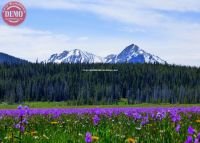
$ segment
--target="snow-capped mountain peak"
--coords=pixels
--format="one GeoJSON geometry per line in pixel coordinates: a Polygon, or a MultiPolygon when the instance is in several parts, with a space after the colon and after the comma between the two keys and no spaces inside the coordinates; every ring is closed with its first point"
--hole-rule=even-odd
{"type": "Polygon", "coordinates": [[[57,63],[100,63],[104,62],[102,58],[93,54],[77,49],[73,49],[75,50],[67,51],[63,51],[62,53],[58,54],[53,54],[48,60],[48,62],[57,63]]]}
{"type": "Polygon", "coordinates": [[[165,64],[166,62],[158,57],[148,53],[143,50],[139,48],[140,47],[134,44],[132,44],[128,46],[115,58],[115,63],[158,63],[165,64]]]}

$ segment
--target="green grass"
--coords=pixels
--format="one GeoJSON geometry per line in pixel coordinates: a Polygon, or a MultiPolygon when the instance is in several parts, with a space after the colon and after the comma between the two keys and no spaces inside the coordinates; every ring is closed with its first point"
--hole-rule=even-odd
{"type": "MultiPolygon", "coordinates": [[[[163,104],[149,104],[151,103],[136,104],[130,105],[122,103],[124,102],[119,102],[119,104],[117,105],[87,105],[79,106],[69,105],[69,103],[67,102],[24,102],[26,103],[22,103],[22,105],[27,105],[31,108],[90,108],[99,107],[103,108],[116,107],[178,107],[176,106],[183,107],[200,106],[200,104],[167,104],[169,103],[163,104]]],[[[4,103],[0,103],[0,109],[16,109],[19,104],[12,104],[4,103]]]]}

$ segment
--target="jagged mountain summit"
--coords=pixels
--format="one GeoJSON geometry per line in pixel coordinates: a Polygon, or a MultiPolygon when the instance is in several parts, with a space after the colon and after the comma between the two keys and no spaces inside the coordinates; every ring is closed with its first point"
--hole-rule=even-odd
{"type": "Polygon", "coordinates": [[[104,59],[100,57],[90,53],[83,51],[82,51],[78,49],[74,49],[76,50],[68,51],[63,51],[62,53],[58,54],[54,54],[49,58],[47,62],[54,63],[103,63],[104,61],[104,59]]]}
{"type": "Polygon", "coordinates": [[[153,54],[148,53],[141,49],[136,45],[134,44],[132,44],[127,47],[120,53],[118,55],[114,55],[110,56],[110,58],[107,57],[106,59],[106,63],[158,63],[163,64],[168,63],[157,56],[151,55],[153,54]]]}
{"type": "Polygon", "coordinates": [[[103,58],[87,52],[76,49],[71,51],[65,51],[59,54],[54,54],[49,58],[47,62],[54,63],[157,63],[164,64],[168,63],[157,56],[151,54],[146,52],[138,47],[137,45],[133,44],[132,44],[127,47],[120,53],[117,55],[112,54],[107,56],[108,57],[103,58]]]}
{"type": "Polygon", "coordinates": [[[28,61],[20,59],[21,58],[17,58],[13,56],[3,53],[0,52],[0,64],[4,63],[13,64],[23,64],[28,63],[28,61]]]}

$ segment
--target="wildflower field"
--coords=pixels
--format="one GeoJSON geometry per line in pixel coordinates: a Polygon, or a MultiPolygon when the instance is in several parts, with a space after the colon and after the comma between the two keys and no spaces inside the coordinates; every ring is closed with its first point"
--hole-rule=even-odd
{"type": "Polygon", "coordinates": [[[5,143],[71,143],[94,143],[92,142],[101,143],[186,143],[200,143],[200,134],[197,133],[200,131],[200,107],[167,107],[163,108],[159,107],[150,108],[132,108],[134,107],[126,108],[99,108],[55,109],[30,109],[27,107],[19,106],[18,109],[0,110],[0,142],[5,143]]]}

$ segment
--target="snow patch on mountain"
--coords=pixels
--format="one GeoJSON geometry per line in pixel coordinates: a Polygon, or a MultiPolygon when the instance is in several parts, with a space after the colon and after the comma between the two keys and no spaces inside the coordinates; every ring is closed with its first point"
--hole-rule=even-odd
{"type": "Polygon", "coordinates": [[[61,52],[63,53],[58,54],[54,54],[49,58],[47,62],[54,63],[103,63],[104,61],[104,59],[100,57],[90,53],[83,51],[82,51],[78,49],[74,49],[76,50],[66,51],[61,52]]]}

